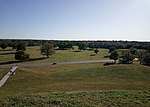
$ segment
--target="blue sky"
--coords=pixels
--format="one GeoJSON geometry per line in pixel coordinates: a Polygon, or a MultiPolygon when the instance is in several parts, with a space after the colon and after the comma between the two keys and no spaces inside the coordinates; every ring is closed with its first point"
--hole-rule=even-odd
{"type": "Polygon", "coordinates": [[[87,39],[110,40],[133,40],[146,41],[150,41],[150,0],[0,0],[0,38],[11,39],[11,38],[16,39],[14,38],[21,39],[76,39],[76,40],[80,39],[89,40],[87,39]]]}

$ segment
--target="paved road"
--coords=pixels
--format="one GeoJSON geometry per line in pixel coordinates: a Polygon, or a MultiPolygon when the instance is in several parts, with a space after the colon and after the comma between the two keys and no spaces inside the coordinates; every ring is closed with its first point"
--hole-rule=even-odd
{"type": "MultiPolygon", "coordinates": [[[[57,63],[57,65],[61,65],[74,64],[88,63],[95,63],[100,62],[104,63],[108,62],[112,62],[115,60],[84,60],[82,61],[77,61],[63,62],[57,62],[43,63],[36,63],[28,64],[24,64],[18,63],[17,65],[20,67],[30,67],[43,66],[48,66],[54,64],[52,63],[57,63]]],[[[1,65],[0,68],[11,67],[11,66],[15,66],[17,64],[8,64],[6,65],[1,65]]]]}
{"type": "Polygon", "coordinates": [[[12,67],[12,68],[0,81],[0,87],[5,84],[5,83],[7,80],[12,74],[12,73],[16,72],[15,71],[18,67],[19,66],[16,66],[12,67]]]}

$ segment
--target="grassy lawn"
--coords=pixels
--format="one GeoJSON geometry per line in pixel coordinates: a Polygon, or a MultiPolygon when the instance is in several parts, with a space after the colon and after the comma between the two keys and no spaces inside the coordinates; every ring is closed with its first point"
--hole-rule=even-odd
{"type": "MultiPolygon", "coordinates": [[[[54,65],[39,67],[34,67],[18,68],[15,75],[9,78],[5,85],[0,88],[0,107],[21,106],[23,107],[28,106],[36,107],[47,106],[61,107],[64,106],[68,107],[69,106],[77,106],[75,107],[87,106],[92,107],[90,106],[107,107],[112,106],[116,107],[131,106],[131,107],[138,106],[149,107],[150,103],[150,67],[142,65],[140,65],[137,61],[132,64],[118,64],[107,66],[103,66],[103,63],[80,64],[62,65],[54,65]]],[[[99,49],[99,53],[95,56],[89,56],[95,52],[87,50],[79,52],[78,53],[77,49],[73,50],[56,50],[55,54],[51,57],[47,59],[40,55],[39,47],[28,47],[27,51],[30,55],[31,61],[22,63],[29,63],[52,62],[60,62],[82,60],[108,59],[103,57],[109,54],[107,49],[99,49]]],[[[0,63],[15,63],[14,54],[15,50],[13,50],[9,49],[4,50],[0,50],[0,63]]],[[[5,69],[0,69],[0,79],[11,69],[6,67],[5,69]]]]}
{"type": "MultiPolygon", "coordinates": [[[[108,59],[103,57],[109,54],[107,49],[99,49],[99,53],[96,55],[91,57],[90,55],[95,53],[92,51],[87,50],[79,52],[78,52],[76,48],[74,49],[76,50],[56,50],[52,57],[51,57],[47,59],[46,56],[44,56],[40,55],[40,47],[38,46],[34,46],[36,47],[27,47],[27,53],[31,54],[30,55],[30,57],[32,61],[24,62],[22,63],[31,63],[48,62],[63,62],[68,61],[85,60],[89,60],[94,59],[92,60],[101,59],[108,59]]],[[[15,50],[12,50],[8,48],[9,49],[3,50],[1,48],[0,53],[0,63],[16,63],[15,56],[15,50]]]]}
{"type": "Polygon", "coordinates": [[[8,68],[0,69],[0,79],[4,77],[10,69],[9,66],[8,68]]]}
{"type": "Polygon", "coordinates": [[[16,75],[12,76],[2,88],[0,88],[0,104],[4,106],[18,106],[16,105],[23,106],[41,106],[45,104],[55,106],[74,106],[72,105],[81,106],[93,106],[91,105],[100,106],[140,106],[148,106],[150,103],[150,68],[146,66],[140,65],[136,63],[129,65],[125,65],[119,64],[109,66],[105,66],[101,63],[95,63],[91,64],[84,64],[62,65],[54,65],[42,67],[19,68],[16,72],[16,75]]]}
{"type": "Polygon", "coordinates": [[[15,61],[14,57],[15,58],[14,52],[15,54],[15,50],[10,49],[12,48],[8,48],[4,50],[2,49],[0,49],[0,63],[8,62],[15,61]]]}

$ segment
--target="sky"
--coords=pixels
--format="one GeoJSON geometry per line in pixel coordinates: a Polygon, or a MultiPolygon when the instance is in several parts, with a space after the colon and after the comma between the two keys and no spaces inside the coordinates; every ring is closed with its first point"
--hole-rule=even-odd
{"type": "Polygon", "coordinates": [[[0,39],[47,39],[52,40],[50,39],[77,40],[118,40],[141,41],[150,41],[150,0],[0,0],[0,39]]]}

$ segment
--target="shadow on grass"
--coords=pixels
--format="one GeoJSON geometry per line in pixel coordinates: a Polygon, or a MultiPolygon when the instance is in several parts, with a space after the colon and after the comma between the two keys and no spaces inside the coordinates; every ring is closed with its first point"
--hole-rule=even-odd
{"type": "Polygon", "coordinates": [[[6,53],[1,53],[0,55],[4,55],[15,54],[17,52],[10,52],[6,53]]]}
{"type": "Polygon", "coordinates": [[[0,51],[13,51],[13,49],[0,49],[0,51]]]}
{"type": "Polygon", "coordinates": [[[76,50],[78,51],[73,51],[76,52],[83,52],[80,50],[76,50]]]}
{"type": "Polygon", "coordinates": [[[34,61],[47,59],[46,57],[42,57],[38,58],[30,58],[29,61],[34,61]]]}
{"type": "Polygon", "coordinates": [[[94,49],[89,49],[91,48],[85,50],[91,51],[94,51],[94,49]]]}
{"type": "Polygon", "coordinates": [[[20,61],[6,61],[8,62],[4,62],[0,63],[0,65],[11,64],[16,63],[20,63],[20,61]]]}
{"type": "MultiPolygon", "coordinates": [[[[16,61],[18,60],[14,61],[1,62],[0,65],[12,64],[17,63],[21,63],[23,61],[16,61]]],[[[48,59],[46,57],[42,57],[40,58],[31,58],[30,57],[29,62],[34,61],[48,59]]]]}
{"type": "Polygon", "coordinates": [[[89,56],[96,56],[96,54],[92,54],[89,56]]]}
{"type": "Polygon", "coordinates": [[[107,62],[103,64],[103,66],[114,65],[116,63],[112,62],[107,62]]]}
{"type": "Polygon", "coordinates": [[[105,58],[109,58],[111,57],[107,55],[105,56],[103,57],[105,58]]]}

